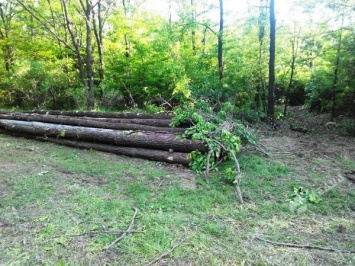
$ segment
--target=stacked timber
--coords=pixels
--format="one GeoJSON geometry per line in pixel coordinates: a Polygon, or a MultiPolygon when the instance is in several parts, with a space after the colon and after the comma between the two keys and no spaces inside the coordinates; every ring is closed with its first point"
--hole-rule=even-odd
{"type": "Polygon", "coordinates": [[[54,111],[12,112],[0,111],[0,133],[29,138],[44,141],[48,141],[63,145],[80,148],[91,149],[123,155],[177,164],[188,165],[190,161],[188,154],[193,151],[207,152],[207,148],[205,144],[199,141],[178,138],[187,128],[172,128],[169,126],[171,122],[171,116],[167,115],[151,115],[147,114],[86,112],[54,111]]]}

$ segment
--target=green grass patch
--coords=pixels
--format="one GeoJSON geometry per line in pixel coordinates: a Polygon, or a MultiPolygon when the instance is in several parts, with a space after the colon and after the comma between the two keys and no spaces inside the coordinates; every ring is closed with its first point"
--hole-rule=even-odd
{"type": "MultiPolygon", "coordinates": [[[[191,173],[186,169],[160,165],[142,160],[90,151],[72,149],[51,144],[12,138],[0,134],[0,265],[143,265],[168,250],[185,237],[185,242],[160,262],[167,265],[290,265],[297,261],[302,265],[315,265],[317,254],[308,251],[280,248],[256,241],[253,236],[260,235],[275,241],[298,241],[323,246],[335,245],[341,248],[355,248],[351,238],[354,234],[354,193],[348,183],[342,183],[321,195],[322,201],[318,204],[307,204],[306,213],[294,213],[286,199],[294,186],[313,187],[313,182],[298,178],[296,172],[290,167],[255,154],[244,154],[239,156],[243,174],[241,186],[246,203],[242,206],[237,202],[232,184],[228,183],[223,174],[223,169],[232,166],[228,163],[219,167],[220,171],[212,172],[210,185],[205,183],[203,177],[191,173]],[[134,212],[132,206],[140,209],[134,223],[134,229],[143,232],[128,235],[108,251],[103,249],[119,236],[102,232],[126,230],[131,221],[134,212]],[[98,230],[101,234],[82,234],[98,230]],[[186,186],[186,182],[192,182],[195,186],[186,186]]],[[[354,256],[347,254],[330,254],[327,261],[340,261],[344,266],[355,261],[354,256]]],[[[343,157],[345,168],[351,170],[354,163],[343,157]]],[[[321,181],[322,176],[315,176],[321,181]]]]}

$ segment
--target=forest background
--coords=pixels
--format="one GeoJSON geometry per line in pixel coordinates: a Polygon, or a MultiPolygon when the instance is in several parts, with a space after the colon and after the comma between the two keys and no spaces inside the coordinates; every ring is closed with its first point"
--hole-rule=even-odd
{"type": "MultiPolygon", "coordinates": [[[[184,0],[151,1],[133,0],[0,0],[0,107],[7,108],[30,109],[35,108],[117,110],[131,108],[143,108],[154,112],[199,99],[204,100],[217,107],[222,102],[230,102],[239,112],[254,116],[263,116],[268,110],[270,31],[270,2],[265,0],[242,1],[238,4],[228,0],[184,0]]],[[[276,1],[276,42],[275,81],[272,96],[278,107],[275,114],[277,118],[286,114],[287,105],[300,105],[306,103],[313,110],[331,112],[333,116],[341,114],[355,116],[355,53],[354,0],[318,0],[306,1],[298,0],[285,3],[276,1]]]]}

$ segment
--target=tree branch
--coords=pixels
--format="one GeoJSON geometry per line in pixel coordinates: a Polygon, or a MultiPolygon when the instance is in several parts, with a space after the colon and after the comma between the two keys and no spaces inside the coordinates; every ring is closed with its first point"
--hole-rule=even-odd
{"type": "Polygon", "coordinates": [[[157,262],[171,253],[178,247],[183,244],[186,240],[186,237],[184,237],[181,241],[176,244],[169,250],[153,260],[143,266],[150,266],[157,262]]]}
{"type": "Polygon", "coordinates": [[[75,237],[87,235],[91,236],[96,235],[104,234],[115,235],[128,234],[141,233],[145,233],[145,231],[138,231],[134,230],[128,231],[110,231],[105,230],[101,231],[89,231],[77,234],[73,234],[57,235],[53,236],[53,238],[56,238],[64,236],[65,237],[75,237]]]}
{"type": "Polygon", "coordinates": [[[345,249],[339,249],[331,247],[323,247],[306,244],[285,243],[281,242],[276,242],[269,240],[256,236],[255,239],[268,243],[275,245],[289,247],[299,248],[314,249],[333,252],[351,253],[355,253],[355,250],[345,249]]]}
{"type": "Polygon", "coordinates": [[[234,183],[235,183],[236,187],[236,195],[240,203],[243,204],[244,202],[242,194],[240,187],[241,176],[240,165],[235,153],[233,150],[229,149],[220,142],[214,139],[211,139],[218,145],[227,152],[229,152],[232,156],[235,163],[237,175],[236,175],[234,183]]]}
{"type": "Polygon", "coordinates": [[[131,222],[128,228],[120,237],[116,239],[110,244],[103,249],[107,250],[124,238],[127,234],[129,232],[130,232],[133,226],[135,218],[138,212],[138,209],[134,207],[133,210],[135,211],[132,217],[131,222]]]}
{"type": "Polygon", "coordinates": [[[54,31],[50,29],[46,23],[29,8],[23,3],[22,4],[21,0],[15,0],[28,12],[29,12],[32,17],[36,20],[56,39],[58,40],[56,41],[63,43],[65,46],[66,47],[73,52],[76,52],[67,42],[58,36],[54,31]]]}

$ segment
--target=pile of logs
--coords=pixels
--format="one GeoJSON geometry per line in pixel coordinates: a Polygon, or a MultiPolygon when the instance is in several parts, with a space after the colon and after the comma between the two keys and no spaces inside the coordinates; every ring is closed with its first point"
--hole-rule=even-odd
{"type": "Polygon", "coordinates": [[[207,151],[206,145],[199,141],[178,138],[187,128],[172,128],[168,125],[171,123],[171,116],[167,115],[158,115],[123,113],[107,113],[75,111],[43,111],[21,112],[12,112],[0,111],[0,133],[44,141],[48,141],[63,145],[87,149],[91,149],[123,155],[177,164],[188,165],[190,161],[188,154],[193,151],[197,150],[203,152],[207,151]]]}

